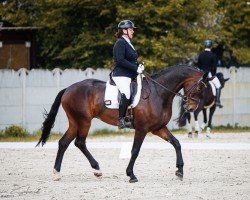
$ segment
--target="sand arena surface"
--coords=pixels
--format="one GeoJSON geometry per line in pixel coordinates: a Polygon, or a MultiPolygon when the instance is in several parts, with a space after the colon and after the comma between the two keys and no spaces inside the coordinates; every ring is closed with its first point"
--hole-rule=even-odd
{"type": "MultiPolygon", "coordinates": [[[[66,151],[62,165],[61,173],[62,179],[59,181],[53,181],[52,171],[57,151],[56,148],[15,148],[15,144],[10,148],[1,148],[0,142],[0,199],[9,199],[13,200],[22,199],[105,199],[110,199],[114,200],[121,199],[155,199],[159,200],[164,199],[200,199],[249,199],[250,193],[250,150],[236,149],[232,150],[216,149],[205,149],[199,150],[183,148],[184,168],[184,181],[178,180],[174,174],[176,170],[175,164],[176,160],[176,155],[173,148],[166,149],[142,148],[135,164],[134,171],[139,181],[140,182],[131,184],[125,172],[130,159],[119,159],[121,149],[117,148],[93,148],[88,149],[99,163],[103,174],[102,179],[97,179],[93,174],[92,169],[84,156],[79,149],[71,147],[66,151]]],[[[250,145],[250,133],[240,133],[235,134],[216,134],[212,135],[212,139],[208,140],[203,137],[196,139],[189,139],[183,135],[176,135],[180,142],[186,145],[193,143],[224,143],[229,144],[242,143],[250,145]]],[[[90,139],[86,141],[90,144],[97,142],[132,142],[134,138],[121,136],[119,137],[90,139]]],[[[155,136],[150,136],[145,139],[145,143],[160,144],[165,142],[155,136]]]]}

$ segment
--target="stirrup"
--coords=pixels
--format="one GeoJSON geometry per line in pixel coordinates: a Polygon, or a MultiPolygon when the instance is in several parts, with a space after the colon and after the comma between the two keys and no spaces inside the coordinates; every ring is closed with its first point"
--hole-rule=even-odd
{"type": "Polygon", "coordinates": [[[121,118],[123,119],[119,119],[118,124],[118,128],[121,129],[127,128],[131,128],[131,124],[132,125],[130,121],[125,121],[125,118],[121,118]]]}

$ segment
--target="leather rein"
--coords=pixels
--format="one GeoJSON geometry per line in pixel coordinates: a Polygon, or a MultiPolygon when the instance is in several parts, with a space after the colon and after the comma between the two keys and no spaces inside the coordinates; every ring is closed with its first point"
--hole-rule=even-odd
{"type": "MultiPolygon", "coordinates": [[[[186,102],[190,99],[194,100],[194,101],[198,102],[200,101],[195,98],[191,97],[190,96],[191,95],[193,90],[197,88],[200,83],[204,84],[205,86],[206,87],[207,87],[205,83],[201,80],[203,79],[202,77],[190,88],[185,92],[186,94],[190,93],[189,96],[185,95],[184,93],[184,95],[179,92],[175,92],[172,90],[164,86],[155,80],[151,78],[149,74],[147,72],[143,72],[143,74],[146,78],[147,79],[148,79],[164,89],[176,95],[177,96],[181,97],[184,102],[186,102]]],[[[151,90],[150,91],[151,93],[151,90]]]]}

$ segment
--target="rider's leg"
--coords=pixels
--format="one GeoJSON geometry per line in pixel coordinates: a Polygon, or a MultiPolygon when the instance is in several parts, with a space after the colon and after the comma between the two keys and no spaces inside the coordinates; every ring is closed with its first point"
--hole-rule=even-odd
{"type": "Polygon", "coordinates": [[[125,122],[125,118],[127,109],[129,104],[129,99],[127,99],[125,94],[121,94],[121,97],[119,105],[119,118],[118,125],[119,129],[120,129],[124,128],[128,126],[127,122],[125,122]]]}
{"type": "Polygon", "coordinates": [[[222,107],[220,99],[221,93],[221,85],[219,80],[216,75],[215,77],[212,81],[216,88],[216,106],[218,106],[220,108],[224,107],[223,106],[222,107]]]}
{"type": "Polygon", "coordinates": [[[221,88],[217,88],[219,89],[216,88],[216,107],[217,106],[220,108],[224,107],[223,106],[221,103],[220,99],[221,93],[221,88]]]}
{"type": "Polygon", "coordinates": [[[113,77],[113,79],[116,84],[118,88],[121,93],[121,99],[119,103],[119,116],[118,127],[121,129],[126,127],[130,127],[131,124],[125,122],[125,118],[126,112],[129,104],[130,94],[131,96],[130,89],[131,78],[125,77],[113,77]]]}

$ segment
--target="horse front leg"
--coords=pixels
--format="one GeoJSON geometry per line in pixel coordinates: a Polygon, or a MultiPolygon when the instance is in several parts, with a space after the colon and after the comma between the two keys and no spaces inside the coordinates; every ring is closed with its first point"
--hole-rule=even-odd
{"type": "Polygon", "coordinates": [[[187,125],[188,133],[188,138],[192,138],[192,130],[191,119],[191,115],[188,111],[187,116],[187,123],[188,121],[187,125]]]}
{"type": "Polygon", "coordinates": [[[203,122],[201,126],[201,129],[204,130],[207,124],[207,114],[206,110],[207,110],[205,107],[203,110],[202,108],[203,114],[203,122]]]}
{"type": "Polygon", "coordinates": [[[127,168],[126,171],[127,176],[131,177],[130,178],[129,182],[132,183],[138,182],[138,180],[134,174],[133,169],[135,162],[139,154],[140,149],[146,135],[146,132],[144,131],[140,131],[136,130],[135,133],[134,140],[131,152],[131,158],[127,168]]]}
{"type": "Polygon", "coordinates": [[[196,110],[194,113],[195,127],[195,133],[194,137],[196,137],[197,138],[200,131],[200,128],[198,120],[198,115],[200,111],[201,110],[196,110]]]}
{"type": "Polygon", "coordinates": [[[175,148],[177,160],[176,158],[176,166],[178,169],[175,174],[180,180],[183,180],[183,168],[184,164],[182,155],[181,146],[179,142],[171,133],[166,127],[163,128],[157,131],[153,132],[152,133],[160,137],[166,141],[170,142],[173,146],[175,148]]]}

